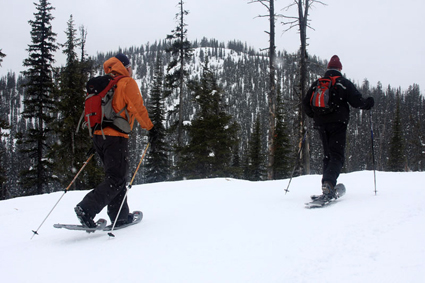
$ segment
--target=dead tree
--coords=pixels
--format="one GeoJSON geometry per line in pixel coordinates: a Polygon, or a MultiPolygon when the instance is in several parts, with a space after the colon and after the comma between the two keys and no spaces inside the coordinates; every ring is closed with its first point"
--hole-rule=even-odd
{"type": "MultiPolygon", "coordinates": [[[[302,100],[305,96],[307,91],[307,77],[308,73],[307,66],[308,62],[307,47],[307,28],[314,29],[309,25],[309,21],[308,17],[310,8],[316,3],[326,5],[325,3],[315,0],[293,0],[295,1],[284,9],[287,10],[294,6],[298,9],[298,16],[290,16],[282,15],[287,21],[283,22],[283,25],[287,25],[288,27],[284,32],[296,27],[298,27],[300,38],[300,49],[299,53],[300,59],[300,71],[299,94],[299,140],[302,140],[308,128],[308,121],[304,112],[302,109],[302,100]]],[[[302,170],[304,174],[310,174],[309,141],[309,134],[307,133],[305,142],[303,143],[302,154],[302,170]]]]}
{"type": "Polygon", "coordinates": [[[267,15],[260,15],[257,17],[268,17],[270,25],[269,27],[269,31],[265,31],[269,36],[269,47],[262,50],[268,50],[269,56],[269,82],[268,103],[269,115],[268,146],[268,154],[267,175],[269,180],[274,179],[274,169],[275,145],[275,136],[276,114],[276,73],[275,60],[276,56],[275,35],[275,24],[276,18],[280,16],[275,14],[275,10],[274,5],[275,0],[254,0],[247,3],[249,4],[256,3],[260,3],[267,9],[268,13],[267,15]]]}

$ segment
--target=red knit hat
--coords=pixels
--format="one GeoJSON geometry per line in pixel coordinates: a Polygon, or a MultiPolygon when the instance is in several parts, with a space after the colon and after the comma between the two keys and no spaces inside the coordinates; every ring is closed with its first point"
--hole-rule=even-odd
{"type": "Polygon", "coordinates": [[[334,55],[330,60],[327,67],[329,69],[333,69],[342,70],[342,65],[338,56],[336,55],[334,55]]]}

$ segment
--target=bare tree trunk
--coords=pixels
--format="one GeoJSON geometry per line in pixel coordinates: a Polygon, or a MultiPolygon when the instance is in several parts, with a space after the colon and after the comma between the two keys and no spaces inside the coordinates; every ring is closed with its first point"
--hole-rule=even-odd
{"type": "Polygon", "coordinates": [[[182,30],[180,32],[180,40],[181,44],[180,53],[180,68],[179,89],[179,120],[177,132],[177,144],[179,148],[182,146],[182,140],[183,118],[184,109],[183,102],[183,97],[184,75],[184,48],[183,43],[185,38],[184,37],[184,16],[183,1],[181,1],[180,4],[180,26],[182,30]]]}
{"type": "Polygon", "coordinates": [[[275,172],[274,171],[275,149],[275,136],[276,114],[276,82],[275,59],[276,55],[275,36],[275,18],[276,18],[274,6],[274,0],[253,0],[247,4],[256,3],[260,3],[268,9],[269,13],[268,15],[260,16],[258,17],[268,17],[270,25],[268,33],[266,32],[269,36],[269,80],[268,104],[269,112],[269,121],[268,142],[267,140],[268,150],[267,179],[271,180],[274,179],[275,172]]]}
{"type": "MultiPolygon", "coordinates": [[[[310,5],[309,0],[304,1],[297,1],[298,6],[299,26],[301,46],[300,47],[300,84],[301,100],[305,97],[307,89],[307,49],[306,51],[307,43],[307,35],[308,13],[309,7],[310,5]]],[[[302,151],[303,153],[302,158],[303,174],[310,174],[310,167],[309,136],[308,133],[302,151]]],[[[306,130],[308,129],[308,121],[304,112],[302,109],[302,103],[300,103],[300,111],[302,114],[301,120],[300,137],[303,138],[306,130]]]]}
{"type": "Polygon", "coordinates": [[[305,135],[306,132],[309,127],[309,122],[302,108],[302,100],[305,96],[307,91],[308,75],[307,65],[308,61],[307,50],[307,28],[310,27],[308,23],[309,8],[315,3],[327,5],[321,1],[315,0],[293,0],[293,3],[286,7],[286,10],[293,6],[296,6],[298,10],[298,16],[282,16],[289,21],[283,22],[284,25],[289,25],[287,31],[295,27],[299,28],[301,46],[300,47],[300,82],[299,87],[300,91],[299,98],[299,137],[300,141],[306,136],[302,150],[302,160],[300,164],[300,168],[303,174],[310,174],[310,154],[309,149],[310,139],[309,134],[305,135]]]}
{"type": "Polygon", "coordinates": [[[268,147],[269,156],[268,161],[268,179],[270,180],[274,179],[274,168],[275,146],[275,141],[276,109],[276,89],[275,66],[275,59],[276,55],[275,48],[275,19],[274,4],[274,0],[270,0],[270,35],[269,58],[269,62],[270,74],[269,72],[270,80],[270,87],[268,99],[269,109],[269,124],[268,147]]]}

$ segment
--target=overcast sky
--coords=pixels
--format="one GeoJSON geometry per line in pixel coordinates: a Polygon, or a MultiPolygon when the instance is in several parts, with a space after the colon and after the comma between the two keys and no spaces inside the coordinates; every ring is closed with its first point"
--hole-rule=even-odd
{"type": "MultiPolygon", "coordinates": [[[[374,87],[379,80],[385,88],[389,85],[406,89],[415,82],[425,89],[425,59],[424,16],[425,0],[323,0],[327,5],[316,4],[310,12],[311,25],[315,30],[308,29],[308,52],[328,61],[333,54],[339,55],[343,66],[343,72],[356,83],[361,83],[366,77],[374,87]]],[[[75,0],[71,1],[57,0],[49,0],[54,8],[52,14],[55,18],[52,23],[58,43],[64,43],[67,22],[72,13],[76,27],[83,25],[88,29],[87,49],[88,55],[95,55],[97,51],[104,52],[133,46],[137,46],[163,39],[176,27],[175,15],[178,11],[178,0],[75,0]]],[[[202,39],[202,37],[214,38],[221,42],[237,39],[257,49],[268,47],[268,36],[264,31],[268,29],[268,19],[255,17],[268,13],[260,3],[247,4],[249,0],[184,0],[186,9],[190,14],[186,17],[189,40],[202,39]]],[[[5,0],[0,11],[0,49],[8,56],[3,59],[0,75],[4,75],[11,70],[17,72],[22,70],[22,62],[28,55],[26,48],[31,41],[29,20],[34,20],[35,4],[39,0],[5,0]]],[[[277,38],[276,45],[278,50],[285,50],[293,54],[299,47],[299,36],[296,29],[283,33],[284,28],[279,19],[276,25],[277,38]]],[[[292,0],[275,0],[276,13],[295,15],[297,10],[293,8],[288,11],[280,10],[293,2],[292,0]]],[[[64,56],[57,56],[57,65],[64,65],[64,56]]]]}

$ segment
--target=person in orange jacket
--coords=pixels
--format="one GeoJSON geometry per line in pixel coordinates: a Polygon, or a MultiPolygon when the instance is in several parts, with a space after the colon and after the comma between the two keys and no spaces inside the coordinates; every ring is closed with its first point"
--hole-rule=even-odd
{"type": "MultiPolygon", "coordinates": [[[[133,215],[130,213],[128,204],[125,198],[127,177],[129,165],[128,150],[128,134],[119,131],[110,127],[104,127],[102,130],[98,129],[94,131],[93,140],[93,146],[103,163],[105,173],[105,177],[104,181],[86,195],[80,203],[74,209],[81,223],[90,228],[96,227],[94,217],[106,206],[108,207],[107,212],[111,222],[114,222],[118,214],[121,204],[123,204],[115,226],[117,227],[129,223],[133,221],[133,215]]],[[[112,107],[117,113],[126,106],[128,116],[123,111],[120,115],[127,120],[132,130],[135,120],[137,120],[141,127],[149,131],[149,142],[154,143],[157,137],[157,133],[149,117],[148,111],[144,105],[142,97],[136,82],[132,77],[132,68],[129,60],[126,55],[119,53],[116,56],[109,59],[103,65],[105,73],[114,76],[125,76],[118,81],[112,102],[112,107]]]]}

